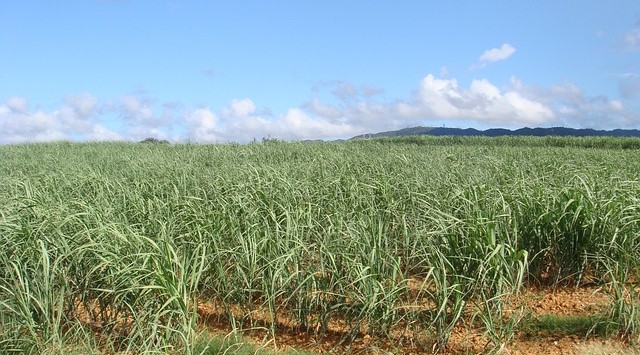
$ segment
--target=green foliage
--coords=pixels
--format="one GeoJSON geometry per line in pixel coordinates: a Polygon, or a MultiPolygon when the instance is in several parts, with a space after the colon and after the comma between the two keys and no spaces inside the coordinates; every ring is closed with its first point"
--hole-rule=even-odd
{"type": "Polygon", "coordinates": [[[599,329],[599,320],[597,316],[569,316],[547,315],[537,317],[533,317],[525,321],[527,336],[533,337],[543,335],[576,335],[584,337],[594,331],[604,333],[604,329],[599,329]]]}
{"type": "Polygon", "coordinates": [[[611,286],[612,307],[604,321],[630,337],[639,336],[638,293],[627,285],[638,280],[640,254],[640,161],[631,140],[534,138],[413,137],[310,144],[267,141],[263,144],[193,145],[148,145],[119,143],[35,144],[0,147],[0,239],[0,352],[21,351],[35,353],[70,347],[148,353],[200,353],[204,348],[198,336],[197,300],[214,301],[233,330],[266,328],[277,347],[278,319],[287,318],[301,330],[326,334],[331,322],[339,319],[348,330],[342,342],[348,344],[360,332],[388,338],[394,328],[432,333],[432,349],[443,349],[454,326],[468,316],[483,329],[490,342],[488,352],[499,349],[512,338],[524,316],[520,313],[505,318],[504,299],[517,293],[525,282],[550,284],[596,282],[611,286]]]}

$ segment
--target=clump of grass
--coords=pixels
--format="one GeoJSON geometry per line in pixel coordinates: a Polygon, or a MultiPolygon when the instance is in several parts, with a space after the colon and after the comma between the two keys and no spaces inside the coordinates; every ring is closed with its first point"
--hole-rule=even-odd
{"type": "Polygon", "coordinates": [[[575,335],[585,337],[594,332],[601,335],[606,335],[605,330],[599,327],[599,315],[585,316],[562,316],[550,314],[546,314],[535,317],[532,317],[525,321],[527,335],[534,337],[538,335],[555,335],[560,336],[575,335]]]}

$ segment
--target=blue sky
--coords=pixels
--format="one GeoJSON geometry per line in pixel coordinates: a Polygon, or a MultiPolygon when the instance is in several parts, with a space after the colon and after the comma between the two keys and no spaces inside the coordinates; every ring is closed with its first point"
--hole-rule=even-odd
{"type": "Polygon", "coordinates": [[[481,129],[560,126],[603,129],[640,128],[640,4],[637,0],[469,1],[283,1],[53,0],[45,1],[0,1],[0,143],[60,140],[137,140],[152,137],[178,142],[244,142],[265,137],[293,140],[346,138],[358,134],[416,126],[476,127],[481,129]]]}

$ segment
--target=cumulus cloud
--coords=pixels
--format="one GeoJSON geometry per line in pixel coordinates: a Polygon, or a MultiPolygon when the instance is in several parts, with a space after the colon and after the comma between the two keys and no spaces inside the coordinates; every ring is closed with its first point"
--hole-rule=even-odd
{"type": "Polygon", "coordinates": [[[83,131],[91,131],[93,124],[90,119],[97,113],[98,105],[98,101],[96,97],[88,93],[84,93],[82,94],[72,94],[67,96],[64,100],[64,104],[56,114],[58,115],[66,131],[72,130],[83,131]]]}
{"type": "Polygon", "coordinates": [[[494,48],[486,50],[479,58],[479,62],[481,65],[485,65],[489,63],[504,60],[508,58],[515,53],[516,49],[508,43],[504,43],[500,48],[494,48]]]}
{"type": "Polygon", "coordinates": [[[496,127],[517,128],[525,126],[534,127],[545,127],[560,125],[597,128],[632,127],[640,124],[640,117],[629,112],[623,102],[603,96],[587,96],[577,85],[570,83],[543,88],[528,85],[513,76],[507,85],[500,87],[486,79],[474,79],[466,86],[460,85],[456,78],[444,79],[428,74],[420,83],[410,98],[385,102],[359,96],[357,100],[338,100],[337,104],[323,101],[316,97],[301,105],[299,109],[288,111],[286,115],[276,117],[248,116],[229,125],[221,124],[223,131],[233,136],[250,135],[258,138],[267,135],[280,138],[317,138],[338,137],[380,130],[384,130],[442,121],[472,123],[484,127],[496,127]]]}
{"type": "Polygon", "coordinates": [[[542,125],[556,118],[553,111],[546,105],[517,91],[507,91],[503,92],[487,80],[473,80],[468,89],[460,88],[456,79],[439,79],[430,74],[424,78],[411,103],[404,103],[401,107],[402,112],[406,115],[456,119],[472,119],[482,123],[487,123],[509,125],[542,125]]]}
{"type": "Polygon", "coordinates": [[[325,138],[336,138],[343,137],[355,134],[359,132],[357,128],[350,124],[316,116],[297,108],[290,108],[285,114],[274,116],[267,116],[257,115],[241,117],[219,123],[224,127],[224,132],[228,140],[241,141],[246,141],[268,137],[283,139],[294,140],[325,138]]]}
{"type": "Polygon", "coordinates": [[[486,79],[475,79],[467,86],[461,86],[456,78],[438,78],[429,73],[421,82],[411,98],[389,102],[378,102],[374,100],[363,100],[335,105],[323,102],[316,98],[304,104],[301,108],[314,115],[336,123],[347,124],[362,132],[391,129],[432,122],[448,121],[469,123],[474,122],[479,126],[517,128],[525,126],[550,126],[561,125],[598,128],[629,127],[640,125],[640,117],[629,112],[622,101],[611,99],[605,96],[586,96],[576,84],[568,83],[547,88],[541,88],[525,84],[513,76],[507,86],[501,88],[486,79]]]}
{"type": "Polygon", "coordinates": [[[150,103],[135,96],[131,95],[126,95],[128,96],[123,96],[120,100],[120,111],[123,117],[131,120],[138,121],[150,120],[153,116],[153,110],[150,103]]]}
{"type": "Polygon", "coordinates": [[[20,97],[14,97],[7,100],[4,104],[0,104],[0,143],[36,142],[43,141],[59,140],[65,138],[62,126],[53,114],[48,114],[42,111],[30,112],[28,108],[27,100],[20,97]]]}
{"type": "Polygon", "coordinates": [[[221,115],[225,117],[245,117],[251,115],[256,109],[255,105],[252,100],[246,98],[239,100],[235,99],[226,107],[222,110],[221,115]]]}
{"type": "Polygon", "coordinates": [[[19,114],[23,114],[27,113],[28,109],[28,105],[26,99],[21,97],[11,97],[13,98],[9,98],[6,102],[6,107],[11,111],[14,113],[19,114]]]}
{"type": "Polygon", "coordinates": [[[619,100],[611,99],[604,95],[592,96],[588,96],[576,85],[572,83],[564,83],[566,84],[553,86],[544,93],[545,97],[541,95],[541,99],[549,102],[554,105],[554,109],[558,112],[559,124],[569,126],[577,126],[583,128],[621,128],[637,126],[640,122],[640,117],[626,110],[625,105],[619,100]]]}
{"type": "Polygon", "coordinates": [[[59,107],[50,110],[32,109],[24,97],[11,97],[0,103],[0,143],[60,140],[139,140],[150,137],[175,141],[191,141],[205,143],[232,141],[245,142],[266,137],[291,140],[344,138],[363,133],[395,129],[422,124],[433,125],[448,124],[487,128],[492,127],[518,128],[525,126],[559,126],[599,128],[628,128],[640,126],[640,115],[634,111],[633,99],[640,93],[640,80],[636,74],[627,74],[622,78],[620,89],[622,100],[601,96],[586,95],[577,84],[569,82],[549,87],[529,85],[514,77],[507,83],[499,85],[481,77],[464,84],[454,78],[442,78],[429,73],[404,97],[388,101],[383,96],[367,95],[363,86],[335,82],[324,87],[325,92],[316,91],[311,99],[276,115],[260,107],[249,98],[235,99],[220,109],[206,107],[191,108],[177,102],[159,103],[144,96],[132,95],[101,101],[89,93],[71,94],[61,100],[59,107]]]}
{"type": "Polygon", "coordinates": [[[98,106],[98,101],[96,97],[89,93],[84,93],[80,94],[72,94],[67,96],[64,101],[67,106],[81,119],[85,119],[95,114],[98,106]]]}
{"type": "Polygon", "coordinates": [[[67,95],[61,108],[51,113],[55,121],[61,125],[64,132],[65,139],[96,140],[102,141],[121,140],[125,138],[122,135],[109,129],[100,123],[101,117],[101,110],[99,100],[93,95],[89,93],[80,93],[67,95]]]}
{"type": "Polygon", "coordinates": [[[122,136],[114,132],[97,122],[98,103],[96,98],[89,94],[72,94],[65,98],[60,108],[49,111],[39,110],[31,111],[26,99],[19,97],[10,98],[0,105],[0,144],[10,143],[33,142],[64,140],[113,140],[122,139],[122,136]]]}
{"type": "Polygon", "coordinates": [[[144,95],[127,95],[120,97],[115,103],[109,103],[107,111],[117,114],[122,120],[122,126],[126,127],[127,133],[127,138],[135,140],[140,140],[148,138],[174,140],[177,138],[172,136],[172,131],[181,112],[177,112],[181,105],[175,102],[161,103],[157,103],[144,95]]]}
{"type": "Polygon", "coordinates": [[[107,128],[101,124],[96,124],[92,126],[91,131],[86,134],[84,138],[91,141],[114,141],[125,140],[125,137],[121,134],[113,131],[107,128]]]}
{"type": "Polygon", "coordinates": [[[279,119],[278,125],[281,132],[292,138],[336,137],[340,137],[350,133],[354,132],[354,128],[350,124],[342,123],[310,116],[306,113],[299,109],[289,109],[285,115],[279,119]]]}
{"type": "Polygon", "coordinates": [[[344,116],[344,114],[340,108],[334,105],[323,103],[316,97],[315,97],[310,101],[302,104],[302,108],[318,116],[330,119],[334,119],[339,118],[344,116]]]}
{"type": "Polygon", "coordinates": [[[246,97],[245,99],[234,99],[220,111],[219,117],[209,109],[195,111],[188,116],[190,138],[198,142],[225,141],[237,141],[244,142],[268,137],[293,140],[317,138],[333,138],[344,137],[357,131],[353,125],[340,121],[344,114],[341,109],[336,106],[322,103],[316,98],[302,104],[300,108],[289,108],[286,113],[279,115],[272,115],[265,110],[257,111],[255,103],[246,97]]]}
{"type": "Polygon", "coordinates": [[[203,143],[211,143],[216,142],[221,138],[216,126],[218,121],[217,116],[208,108],[200,108],[191,112],[185,117],[188,125],[188,135],[190,140],[203,143]]]}

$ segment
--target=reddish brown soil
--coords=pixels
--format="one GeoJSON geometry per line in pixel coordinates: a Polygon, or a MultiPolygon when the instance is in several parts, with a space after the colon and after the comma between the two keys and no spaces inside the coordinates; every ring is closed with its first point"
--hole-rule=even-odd
{"type": "MultiPolygon", "coordinates": [[[[392,340],[370,336],[362,333],[356,334],[350,347],[338,344],[347,336],[347,328],[338,321],[330,323],[328,332],[322,337],[314,332],[299,331],[285,321],[279,322],[275,340],[266,326],[267,315],[256,312],[252,329],[243,331],[243,335],[252,342],[271,350],[289,350],[293,349],[325,353],[375,354],[431,354],[433,341],[423,334],[391,332],[392,340]]],[[[517,333],[511,342],[502,346],[500,354],[640,354],[640,348],[634,347],[615,338],[604,339],[594,335],[585,338],[585,334],[552,334],[537,332],[531,332],[526,328],[517,333]]],[[[529,288],[513,302],[522,305],[535,317],[546,315],[567,316],[589,316],[602,313],[609,301],[603,290],[595,287],[582,287],[578,288],[529,288]]],[[[439,353],[456,354],[474,354],[489,350],[489,341],[480,331],[461,324],[455,328],[445,350],[439,353]]],[[[221,315],[220,308],[214,304],[204,302],[198,305],[200,318],[209,331],[224,335],[229,332],[228,322],[221,315]]]]}
{"type": "Polygon", "coordinates": [[[529,289],[524,292],[521,299],[530,310],[536,315],[549,314],[567,316],[588,316],[601,311],[608,305],[609,301],[601,288],[591,287],[581,287],[579,288],[565,288],[549,289],[541,288],[529,289]]]}

